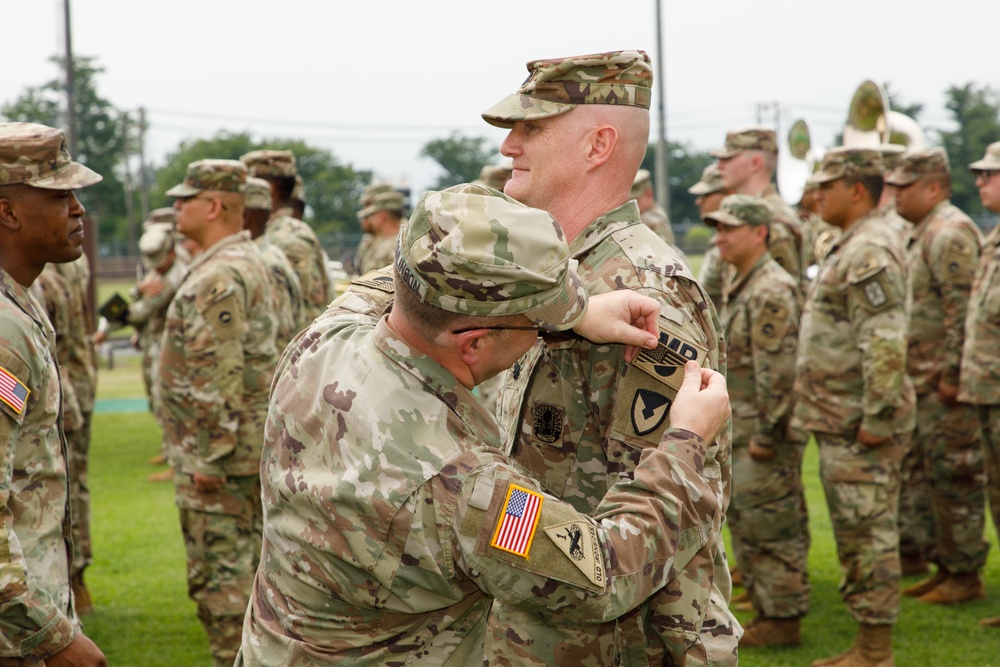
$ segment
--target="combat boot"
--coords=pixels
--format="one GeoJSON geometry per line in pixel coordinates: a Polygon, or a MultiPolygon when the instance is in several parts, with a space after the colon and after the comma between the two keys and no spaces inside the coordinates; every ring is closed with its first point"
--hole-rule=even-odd
{"type": "Polygon", "coordinates": [[[891,643],[892,626],[887,624],[867,624],[861,623],[859,627],[858,635],[854,645],[847,651],[837,656],[812,662],[810,667],[895,667],[891,643]]]}
{"type": "Polygon", "coordinates": [[[939,567],[936,573],[932,576],[924,579],[908,587],[902,589],[901,594],[908,597],[919,597],[931,591],[946,580],[949,574],[944,569],[939,567]]]}
{"type": "Polygon", "coordinates": [[[147,481],[154,482],[167,482],[173,480],[174,476],[174,471],[171,467],[156,473],[151,474],[147,477],[147,481]]]}
{"type": "Polygon", "coordinates": [[[978,625],[982,627],[1000,627],[1000,616],[990,617],[984,618],[978,621],[978,625]]]}
{"type": "Polygon", "coordinates": [[[800,618],[772,618],[759,615],[749,622],[745,627],[744,634],[738,646],[742,647],[791,646],[801,646],[800,623],[800,618]]]}
{"type": "Polygon", "coordinates": [[[934,604],[957,604],[974,600],[986,599],[986,594],[983,582],[978,572],[951,574],[941,583],[932,590],[920,596],[919,601],[934,604]]]}

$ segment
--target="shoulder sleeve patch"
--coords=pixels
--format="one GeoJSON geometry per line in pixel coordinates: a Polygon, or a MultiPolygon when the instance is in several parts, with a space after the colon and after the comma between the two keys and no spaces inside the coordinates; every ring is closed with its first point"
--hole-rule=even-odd
{"type": "Polygon", "coordinates": [[[207,326],[211,328],[216,339],[220,341],[227,341],[240,337],[243,332],[244,315],[242,306],[236,294],[230,294],[208,307],[203,313],[207,326]]]}
{"type": "Polygon", "coordinates": [[[597,586],[603,587],[607,580],[599,539],[595,524],[583,521],[572,521],[556,525],[548,526],[544,528],[547,537],[564,553],[571,563],[577,567],[589,581],[597,586]]]}
{"type": "Polygon", "coordinates": [[[961,239],[954,239],[947,246],[941,256],[940,273],[939,279],[946,283],[962,285],[971,283],[976,262],[974,261],[975,249],[973,245],[961,239]]]}
{"type": "Polygon", "coordinates": [[[873,313],[882,311],[896,305],[899,301],[899,296],[892,287],[888,273],[884,265],[879,264],[872,270],[850,277],[851,289],[855,293],[864,309],[873,313]]]}
{"type": "Polygon", "coordinates": [[[786,306],[775,301],[766,301],[757,319],[753,324],[751,335],[754,345],[769,352],[775,352],[779,350],[783,339],[791,324],[789,310],[786,306]]]}
{"type": "Polygon", "coordinates": [[[659,316],[659,341],[657,347],[652,350],[642,349],[631,363],[632,367],[639,369],[676,390],[680,388],[683,378],[683,367],[687,361],[692,360],[703,366],[708,354],[708,348],[693,339],[691,335],[684,330],[683,323],[675,320],[676,315],[681,314],[674,308],[667,312],[672,317],[659,316]]]}
{"type": "Polygon", "coordinates": [[[19,370],[17,376],[14,369],[0,366],[0,404],[14,419],[18,424],[22,423],[29,396],[31,392],[27,385],[27,375],[19,370]]]}
{"type": "Polygon", "coordinates": [[[787,237],[778,239],[769,246],[769,251],[775,262],[787,272],[791,273],[797,270],[798,260],[798,256],[794,241],[791,237],[787,237]]]}
{"type": "Polygon", "coordinates": [[[508,488],[506,498],[491,540],[490,545],[497,549],[527,558],[540,516],[544,497],[539,493],[511,483],[508,488]]]}

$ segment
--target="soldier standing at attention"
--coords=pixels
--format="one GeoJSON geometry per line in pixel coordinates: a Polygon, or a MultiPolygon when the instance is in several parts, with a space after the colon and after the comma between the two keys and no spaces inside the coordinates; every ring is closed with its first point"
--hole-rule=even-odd
{"type": "Polygon", "coordinates": [[[0,484],[0,566],[3,572],[3,596],[0,605],[0,657],[21,664],[44,663],[50,667],[107,666],[103,653],[83,634],[74,606],[71,582],[72,548],[67,460],[68,449],[61,422],[62,396],[53,328],[39,302],[28,290],[47,264],[72,262],[82,255],[84,209],[73,191],[100,181],[99,175],[70,159],[63,131],[31,123],[0,123],[0,442],[4,462],[0,484]]]}
{"type": "Polygon", "coordinates": [[[917,396],[916,426],[911,447],[903,461],[899,524],[901,558],[912,555],[920,562],[932,561],[939,567],[935,575],[902,591],[903,595],[918,597],[923,602],[952,604],[986,597],[980,573],[985,564],[989,546],[985,539],[985,492],[981,433],[975,407],[957,401],[964,334],[971,285],[983,240],[981,232],[967,215],[950,203],[951,178],[947,155],[941,148],[903,154],[885,180],[895,188],[895,210],[912,227],[908,235],[908,287],[912,305],[908,339],[907,368],[917,396]]]}
{"type": "MultiPolygon", "coordinates": [[[[527,205],[545,210],[560,223],[589,294],[630,289],[660,302],[660,347],[628,364],[623,345],[595,345],[572,336],[544,332],[532,349],[503,376],[498,420],[508,435],[507,451],[551,493],[587,515],[594,512],[610,486],[630,475],[646,448],[655,447],[672,420],[668,418],[685,358],[712,368],[725,369],[725,354],[718,314],[678,254],[642,224],[630,190],[648,143],[652,71],[647,53],[632,50],[529,62],[529,76],[519,89],[482,114],[487,123],[510,130],[500,151],[513,160],[513,173],[504,193],[527,205]]],[[[669,591],[662,591],[643,607],[614,622],[600,625],[554,624],[549,617],[496,602],[491,612],[486,658],[499,664],[578,665],[586,659],[635,665],[674,659],[696,664],[734,665],[740,628],[727,606],[731,588],[718,517],[706,517],[702,529],[709,539],[686,568],[679,569],[669,591]]],[[[710,450],[704,473],[723,508],[729,504],[729,430],[710,450]]]]}
{"type": "MultiPolygon", "coordinates": [[[[689,193],[696,196],[695,203],[699,210],[700,219],[704,220],[706,215],[718,210],[722,200],[734,192],[723,185],[722,176],[717,165],[714,163],[704,168],[700,180],[688,189],[689,193]]],[[[706,250],[699,273],[698,280],[717,308],[721,307],[725,266],[715,245],[715,236],[713,235],[706,250]]]]}
{"type": "Polygon", "coordinates": [[[240,160],[247,166],[250,176],[265,179],[271,187],[273,211],[265,229],[268,240],[284,252],[299,278],[303,301],[302,318],[296,329],[300,331],[327,308],[331,295],[326,255],[314,231],[305,223],[293,217],[291,195],[295,186],[296,170],[295,157],[291,151],[275,150],[258,150],[243,155],[240,160]]]}
{"type": "Polygon", "coordinates": [[[733,410],[733,490],[729,513],[734,545],[747,593],[757,615],[746,627],[739,646],[800,645],[800,620],[809,610],[808,552],[810,541],[801,470],[807,435],[790,427],[794,400],[795,365],[802,297],[795,281],[772,260],[767,250],[768,230],[771,223],[771,206],[763,199],[746,195],[732,195],[723,199],[720,210],[706,215],[706,222],[718,231],[717,245],[724,261],[735,268],[735,277],[725,288],[721,315],[727,347],[727,379],[733,410]]]}
{"type": "Polygon", "coordinates": [[[678,542],[699,532],[705,516],[717,516],[722,508],[698,469],[729,411],[722,375],[690,364],[674,405],[675,424],[654,447],[647,448],[633,478],[611,486],[594,519],[549,495],[504,456],[498,423],[470,392],[474,385],[510,365],[532,345],[540,329],[576,327],[577,335],[654,347],[657,305],[654,300],[625,291],[589,299],[571,265],[566,243],[553,217],[480,186],[464,185],[425,194],[399,240],[393,281],[363,279],[351,287],[395,291],[391,313],[376,320],[362,294],[349,290],[289,346],[279,362],[266,429],[262,474],[265,514],[263,553],[247,614],[238,666],[303,667],[336,664],[480,665],[491,597],[572,622],[605,621],[637,605],[697,552],[678,542]],[[688,479],[689,486],[679,494],[671,478],[688,479]],[[634,540],[634,529],[661,539],[634,540]]]}
{"type": "Polygon", "coordinates": [[[204,248],[189,267],[189,273],[168,308],[161,350],[160,380],[168,458],[174,470],[175,498],[186,548],[189,596],[197,603],[199,617],[207,633],[214,664],[231,666],[239,648],[243,617],[260,551],[261,520],[259,466],[269,389],[276,361],[276,317],[271,306],[269,273],[248,231],[242,231],[246,167],[235,160],[202,160],[189,164],[184,182],[165,193],[175,198],[178,229],[204,248]]]}
{"type": "Polygon", "coordinates": [[[802,233],[795,212],[785,203],[777,192],[772,182],[778,159],[778,150],[775,131],[760,127],[750,127],[727,132],[724,147],[711,152],[711,156],[717,158],[724,185],[736,193],[763,197],[772,207],[773,213],[769,251],[775,261],[801,284],[802,277],[801,256],[802,233]]]}
{"type": "Polygon", "coordinates": [[[372,237],[359,268],[362,275],[371,271],[387,267],[393,263],[396,239],[403,220],[403,214],[406,204],[402,193],[393,190],[388,192],[381,192],[373,196],[370,204],[362,210],[361,215],[365,220],[366,227],[372,233],[372,237]]]}
{"type": "MultiPolygon", "coordinates": [[[[961,364],[958,400],[976,406],[983,437],[984,466],[986,471],[988,503],[995,527],[1000,527],[1000,318],[1000,225],[996,225],[985,239],[972,287],[965,329],[965,339],[961,364]]],[[[980,197],[984,208],[995,213],[1000,213],[1000,142],[994,142],[987,147],[984,158],[968,165],[975,175],[980,197]]],[[[980,625],[1000,628],[1000,615],[980,620],[980,625]]]]}
{"type": "Polygon", "coordinates": [[[667,213],[655,200],[651,174],[648,170],[640,169],[637,173],[631,189],[631,197],[636,200],[639,208],[642,223],[649,228],[671,246],[675,246],[675,237],[667,213]]]}
{"type": "Polygon", "coordinates": [[[840,591],[860,629],[854,646],[839,656],[813,662],[813,667],[887,667],[894,664],[890,635],[899,610],[898,506],[901,464],[914,424],[914,391],[906,372],[906,330],[908,324],[905,253],[897,236],[876,213],[884,167],[877,149],[839,148],[826,151],[820,170],[811,177],[820,187],[819,201],[823,219],[843,231],[823,260],[806,300],[800,329],[796,384],[796,425],[814,433],[819,448],[821,478],[829,508],[842,571],[840,591]]]}

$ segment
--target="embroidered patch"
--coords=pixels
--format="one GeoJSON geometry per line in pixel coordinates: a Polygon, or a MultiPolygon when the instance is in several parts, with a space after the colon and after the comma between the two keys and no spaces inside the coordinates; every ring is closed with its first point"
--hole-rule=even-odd
{"type": "Polygon", "coordinates": [[[495,548],[527,558],[539,518],[543,499],[541,494],[519,486],[511,484],[508,489],[503,512],[500,516],[490,544],[495,548]]]}
{"type": "Polygon", "coordinates": [[[880,282],[871,280],[863,285],[862,291],[870,306],[874,308],[879,308],[887,303],[888,298],[880,282]]]}
{"type": "Polygon", "coordinates": [[[643,349],[630,364],[675,389],[679,389],[683,380],[683,368],[688,359],[703,365],[708,353],[708,349],[690,338],[680,327],[661,316],[658,346],[652,350],[643,349]]]}
{"type": "Polygon", "coordinates": [[[752,339],[755,344],[762,349],[773,352],[779,349],[783,338],[790,325],[789,309],[777,302],[768,301],[763,305],[752,332],[752,339]]]}
{"type": "Polygon", "coordinates": [[[0,366],[0,401],[2,401],[15,411],[19,416],[23,411],[27,401],[30,391],[22,381],[4,368],[0,366]]]}
{"type": "Polygon", "coordinates": [[[563,426],[563,412],[561,408],[547,404],[538,404],[535,408],[533,414],[533,427],[535,438],[542,442],[551,444],[559,440],[562,434],[563,426]]]}
{"type": "Polygon", "coordinates": [[[662,394],[646,389],[637,389],[632,402],[631,412],[633,429],[637,435],[645,435],[657,429],[666,417],[672,404],[672,399],[662,394]]]}
{"type": "Polygon", "coordinates": [[[220,325],[224,326],[228,326],[232,323],[233,317],[231,311],[221,311],[218,316],[218,321],[220,325]]]}
{"type": "Polygon", "coordinates": [[[369,272],[353,281],[351,284],[362,286],[388,293],[394,293],[394,280],[392,275],[379,270],[380,271],[369,272]]]}
{"type": "Polygon", "coordinates": [[[574,521],[546,527],[544,531],[550,539],[591,582],[599,586],[603,586],[607,583],[603,559],[595,526],[587,522],[574,521]]]}

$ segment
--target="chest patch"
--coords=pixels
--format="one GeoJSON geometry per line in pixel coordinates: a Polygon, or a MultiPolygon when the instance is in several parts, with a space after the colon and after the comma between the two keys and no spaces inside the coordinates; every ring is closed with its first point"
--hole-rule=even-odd
{"type": "Polygon", "coordinates": [[[547,404],[541,403],[535,407],[533,414],[533,428],[536,439],[542,442],[550,444],[559,440],[562,434],[563,428],[563,412],[562,408],[547,404]]]}

